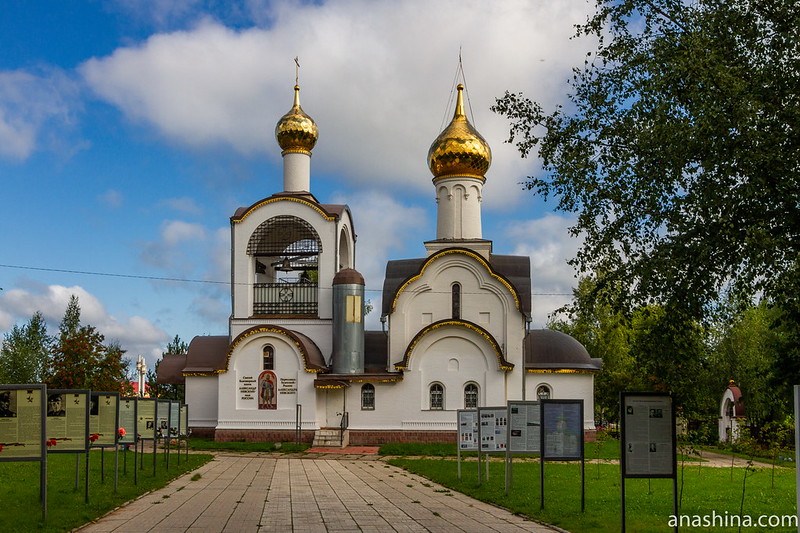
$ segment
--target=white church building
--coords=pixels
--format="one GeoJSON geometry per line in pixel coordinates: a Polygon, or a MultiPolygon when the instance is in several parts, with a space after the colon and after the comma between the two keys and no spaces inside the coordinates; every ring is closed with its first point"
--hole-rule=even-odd
{"type": "Polygon", "coordinates": [[[427,155],[437,204],[436,238],[425,242],[426,257],[388,261],[382,290],[381,331],[364,331],[364,279],[356,269],[356,221],[348,206],[322,203],[311,193],[311,154],[318,137],[317,125],[299,106],[299,86],[294,87],[294,104],[274,129],[283,157],[283,190],[236,211],[231,218],[232,312],[227,336],[195,336],[186,356],[167,356],[159,367],[160,381],[184,381],[193,434],[213,436],[216,440],[291,441],[298,435],[306,442],[328,443],[331,435],[343,435],[345,443],[364,445],[392,442],[456,442],[456,409],[505,405],[507,400],[584,399],[585,432],[593,433],[593,381],[602,366],[575,339],[556,331],[531,329],[531,268],[528,256],[496,255],[481,230],[481,200],[492,153],[487,143],[466,118],[460,84],[453,120],[433,142],[427,155]]]}

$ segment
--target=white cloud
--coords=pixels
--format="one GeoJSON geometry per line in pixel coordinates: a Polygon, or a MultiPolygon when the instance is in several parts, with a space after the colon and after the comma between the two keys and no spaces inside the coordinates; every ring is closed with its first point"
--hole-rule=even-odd
{"type": "Polygon", "coordinates": [[[199,215],[203,210],[198,206],[193,198],[187,197],[182,197],[180,198],[174,198],[163,200],[161,203],[174,211],[188,215],[199,215]]]}
{"type": "Polygon", "coordinates": [[[165,270],[173,277],[188,277],[193,274],[197,261],[201,260],[201,253],[207,240],[206,229],[203,225],[174,220],[166,220],[161,225],[159,240],[140,243],[140,258],[147,265],[165,270]]]}
{"type": "Polygon", "coordinates": [[[181,221],[165,221],[162,227],[161,237],[166,245],[171,247],[185,241],[204,241],[206,237],[204,227],[198,224],[189,223],[181,221]]]}
{"type": "Polygon", "coordinates": [[[129,357],[142,354],[148,357],[151,363],[161,354],[162,348],[170,339],[166,332],[147,319],[140,316],[114,316],[109,314],[100,300],[81,286],[68,287],[59,285],[33,285],[25,289],[12,289],[0,293],[0,328],[9,329],[16,323],[26,322],[37,311],[41,312],[47,323],[48,331],[51,335],[56,333],[71,296],[77,295],[81,311],[81,324],[94,326],[105,338],[106,343],[118,341],[129,357]]]}
{"type": "Polygon", "coordinates": [[[110,208],[114,208],[115,209],[121,207],[123,202],[123,196],[121,192],[114,189],[110,189],[103,194],[98,196],[98,200],[103,204],[110,208]]]}
{"type": "Polygon", "coordinates": [[[158,28],[167,28],[195,14],[198,7],[202,4],[202,0],[149,0],[145,2],[138,0],[114,0],[110,2],[127,16],[139,21],[151,24],[158,28]]]}
{"type": "Polygon", "coordinates": [[[291,107],[295,55],[300,57],[303,108],[316,120],[321,132],[314,159],[316,173],[336,172],[353,184],[380,183],[393,187],[411,187],[421,192],[428,184],[425,160],[427,149],[453,111],[447,100],[461,47],[476,126],[491,144],[495,160],[487,178],[497,185],[487,200],[489,207],[520,201],[518,181],[529,172],[530,163],[521,161],[512,146],[502,144],[509,130],[506,120],[491,113],[488,108],[505,90],[524,91],[531,97],[550,105],[562,101],[571,66],[581,62],[587,44],[582,40],[570,40],[575,22],[583,22],[591,7],[582,0],[534,3],[524,0],[493,2],[450,0],[437,2],[345,0],[310,4],[277,1],[271,8],[269,28],[230,29],[211,19],[204,19],[191,29],[155,35],[139,45],[118,49],[108,57],[90,59],[79,70],[96,93],[121,109],[132,119],[150,124],[167,137],[190,146],[228,145],[243,153],[268,152],[277,160],[279,151],[272,134],[273,124],[291,107]]]}
{"type": "Polygon", "coordinates": [[[574,219],[556,215],[548,215],[538,219],[510,223],[507,237],[514,245],[514,255],[526,255],[531,257],[534,326],[543,327],[553,312],[571,301],[572,288],[577,285],[574,268],[566,263],[575,256],[581,243],[580,239],[569,237],[568,228],[575,223],[574,219]]]}
{"type": "Polygon", "coordinates": [[[60,71],[52,70],[36,74],[22,70],[0,71],[0,156],[18,160],[25,160],[41,145],[44,140],[58,143],[57,133],[72,124],[74,112],[78,106],[77,99],[77,84],[60,71]]]}

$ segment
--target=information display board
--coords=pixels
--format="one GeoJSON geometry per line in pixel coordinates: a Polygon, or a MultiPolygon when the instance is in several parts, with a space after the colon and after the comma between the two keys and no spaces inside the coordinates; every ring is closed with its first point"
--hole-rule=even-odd
{"type": "Polygon", "coordinates": [[[181,404],[177,401],[170,401],[169,428],[169,436],[174,438],[178,436],[179,432],[180,416],[180,410],[181,404]]]}
{"type": "Polygon", "coordinates": [[[667,478],[676,476],[675,422],[671,396],[665,394],[649,393],[622,393],[622,464],[623,476],[628,477],[667,478]]]}
{"type": "Polygon", "coordinates": [[[508,401],[508,452],[513,453],[539,453],[541,445],[540,405],[538,401],[508,401]]]}
{"type": "Polygon", "coordinates": [[[44,439],[44,411],[45,401],[43,385],[0,385],[0,461],[42,460],[43,455],[44,439]]]}
{"type": "Polygon", "coordinates": [[[508,409],[506,405],[502,407],[478,407],[480,453],[505,453],[507,444],[507,432],[508,428],[507,417],[508,409]]]}
{"type": "Polygon", "coordinates": [[[137,406],[138,398],[132,397],[125,397],[120,399],[119,418],[119,436],[118,443],[124,445],[135,444],[137,431],[137,406]]]}
{"type": "Polygon", "coordinates": [[[180,404],[180,412],[179,435],[181,437],[186,437],[189,435],[188,422],[188,404],[180,404]]]}
{"type": "Polygon", "coordinates": [[[48,453],[65,453],[88,452],[89,446],[89,414],[90,390],[47,390],[46,438],[49,443],[48,453]]]}
{"type": "Polygon", "coordinates": [[[457,410],[458,429],[459,451],[477,451],[479,448],[479,439],[478,412],[473,408],[468,410],[457,410]]]}
{"type": "Polygon", "coordinates": [[[103,392],[92,392],[90,402],[89,431],[90,435],[97,435],[97,438],[89,444],[94,447],[111,447],[116,445],[117,439],[119,404],[119,393],[103,392]]]}
{"type": "Polygon", "coordinates": [[[584,440],[583,427],[583,400],[541,400],[542,420],[542,457],[551,460],[581,460],[583,456],[583,444],[584,440]]]}
{"type": "Polygon", "coordinates": [[[156,435],[156,399],[140,398],[137,403],[137,431],[140,439],[149,440],[155,439],[156,435]]]}
{"type": "Polygon", "coordinates": [[[156,407],[156,433],[159,438],[165,438],[168,436],[169,424],[170,408],[171,400],[162,400],[158,399],[156,407]]]}

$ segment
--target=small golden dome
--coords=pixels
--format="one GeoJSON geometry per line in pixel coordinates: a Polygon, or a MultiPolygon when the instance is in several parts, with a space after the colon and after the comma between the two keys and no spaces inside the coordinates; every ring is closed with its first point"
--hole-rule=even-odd
{"type": "Polygon", "coordinates": [[[275,129],[275,134],[278,144],[283,150],[282,155],[291,152],[298,152],[310,155],[312,150],[316,143],[318,138],[318,129],[313,119],[302,110],[299,101],[299,85],[295,85],[294,90],[294,103],[290,111],[281,118],[278,122],[275,129]]]}
{"type": "Polygon", "coordinates": [[[473,176],[483,178],[491,163],[491,151],[489,145],[469,122],[464,112],[463,97],[463,85],[459,84],[457,88],[458,92],[455,114],[451,122],[440,134],[432,144],[428,153],[428,159],[429,167],[435,178],[451,176],[473,176]]]}

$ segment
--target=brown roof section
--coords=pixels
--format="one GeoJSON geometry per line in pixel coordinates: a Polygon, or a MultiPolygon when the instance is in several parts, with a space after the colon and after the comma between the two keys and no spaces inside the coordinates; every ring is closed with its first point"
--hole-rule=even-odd
{"type": "MultiPolygon", "coordinates": [[[[515,290],[519,298],[521,311],[528,317],[531,313],[531,280],[530,257],[491,254],[489,262],[492,272],[504,278],[515,290]]],[[[453,249],[445,249],[427,258],[421,258],[389,261],[387,264],[382,296],[382,314],[385,315],[391,312],[391,307],[397,292],[406,280],[418,274],[427,261],[443,252],[453,249]]]]}
{"type": "Polygon", "coordinates": [[[221,371],[227,371],[228,361],[232,352],[239,343],[249,336],[265,333],[271,333],[285,336],[289,338],[298,348],[303,358],[306,370],[314,372],[323,372],[328,369],[319,347],[308,337],[298,332],[280,326],[265,324],[260,326],[254,326],[242,332],[231,342],[229,347],[226,352],[224,369],[221,371]]]}
{"type": "Polygon", "coordinates": [[[584,346],[574,338],[562,332],[546,329],[531,330],[524,340],[525,369],[548,370],[585,370],[591,372],[599,372],[602,368],[602,359],[596,358],[591,358],[584,346]]]}
{"type": "Polygon", "coordinates": [[[734,381],[730,380],[728,389],[729,388],[733,396],[733,417],[745,417],[745,410],[742,397],[742,393],[738,386],[736,386],[734,381]]]}
{"type": "Polygon", "coordinates": [[[517,256],[490,254],[490,263],[493,270],[505,278],[516,290],[520,299],[521,310],[526,316],[530,316],[532,307],[531,302],[531,269],[529,256],[517,256]]]}
{"type": "Polygon", "coordinates": [[[369,373],[374,372],[385,372],[389,365],[388,356],[388,336],[382,331],[365,331],[364,338],[365,372],[369,373]]]}
{"type": "Polygon", "coordinates": [[[183,370],[186,364],[187,358],[187,354],[165,354],[159,363],[156,370],[158,384],[181,385],[185,384],[185,379],[183,375],[183,370]]]}
{"type": "Polygon", "coordinates": [[[419,272],[426,259],[424,258],[419,258],[415,259],[393,260],[387,262],[382,295],[382,315],[389,314],[396,293],[400,286],[409,278],[419,272]]]}
{"type": "Polygon", "coordinates": [[[267,198],[262,199],[247,207],[239,207],[231,218],[231,222],[238,222],[245,218],[249,213],[265,202],[283,199],[292,200],[299,200],[316,205],[327,216],[332,218],[339,219],[344,212],[349,210],[348,205],[332,204],[321,204],[311,193],[301,193],[297,194],[281,192],[281,193],[274,194],[267,198]]]}
{"type": "Polygon", "coordinates": [[[342,285],[346,284],[355,285],[366,285],[363,277],[357,270],[350,268],[345,268],[336,273],[332,282],[333,285],[342,285]]]}
{"type": "Polygon", "coordinates": [[[300,343],[302,347],[302,352],[304,352],[306,369],[318,371],[326,371],[328,368],[320,349],[310,338],[296,331],[286,330],[289,333],[294,335],[300,343]]]}
{"type": "Polygon", "coordinates": [[[186,364],[183,369],[184,375],[199,374],[212,374],[225,371],[227,366],[227,355],[229,344],[229,336],[197,336],[192,339],[189,345],[187,356],[186,364]]]}

